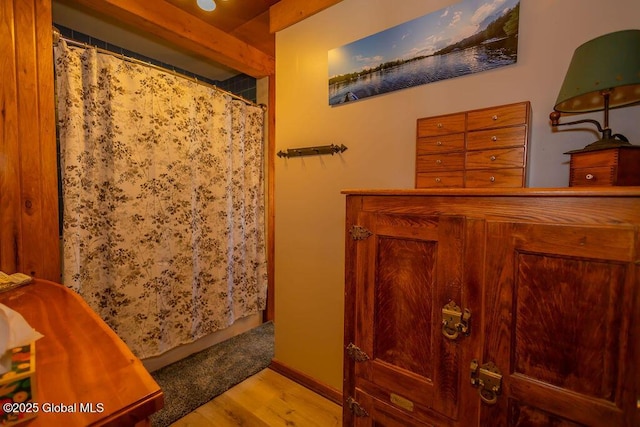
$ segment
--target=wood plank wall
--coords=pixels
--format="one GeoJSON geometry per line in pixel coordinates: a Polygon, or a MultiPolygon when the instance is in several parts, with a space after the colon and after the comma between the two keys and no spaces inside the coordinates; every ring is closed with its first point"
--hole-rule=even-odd
{"type": "Polygon", "coordinates": [[[50,0],[2,0],[0,6],[0,103],[0,269],[6,273],[21,272],[41,278],[60,282],[60,259],[58,214],[57,161],[55,132],[54,84],[52,54],[52,21],[50,0]]]}

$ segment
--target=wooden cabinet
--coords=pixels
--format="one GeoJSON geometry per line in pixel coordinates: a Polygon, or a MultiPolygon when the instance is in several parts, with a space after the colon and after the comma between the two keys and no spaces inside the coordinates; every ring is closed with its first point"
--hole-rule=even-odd
{"type": "Polygon", "coordinates": [[[635,186],[640,185],[640,146],[621,147],[591,151],[583,151],[571,152],[570,171],[570,186],[614,186],[618,185],[625,186],[633,185],[635,186]]]}
{"type": "Polygon", "coordinates": [[[640,368],[636,362],[640,356],[640,231],[640,187],[602,189],[474,189],[382,191],[347,191],[346,239],[344,426],[483,426],[492,427],[551,426],[640,426],[640,413],[635,404],[640,397],[640,368]]]}
{"type": "Polygon", "coordinates": [[[433,117],[421,118],[417,120],[416,163],[416,188],[489,187],[524,187],[526,183],[526,152],[530,111],[530,102],[512,104],[433,117]]]}

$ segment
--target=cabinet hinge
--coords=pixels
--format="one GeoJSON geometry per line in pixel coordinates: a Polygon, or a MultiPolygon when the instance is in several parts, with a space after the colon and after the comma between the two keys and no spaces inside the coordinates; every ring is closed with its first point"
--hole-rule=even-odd
{"type": "Polygon", "coordinates": [[[357,362],[362,362],[367,361],[370,359],[368,355],[358,347],[352,343],[350,343],[346,348],[347,353],[350,358],[357,362]]]}
{"type": "Polygon", "coordinates": [[[353,225],[349,231],[353,240],[364,240],[371,236],[372,234],[369,230],[363,227],[357,225],[353,225]]]}
{"type": "Polygon", "coordinates": [[[368,417],[369,415],[367,411],[356,401],[351,397],[349,397],[346,402],[348,406],[350,411],[357,417],[368,417]]]}

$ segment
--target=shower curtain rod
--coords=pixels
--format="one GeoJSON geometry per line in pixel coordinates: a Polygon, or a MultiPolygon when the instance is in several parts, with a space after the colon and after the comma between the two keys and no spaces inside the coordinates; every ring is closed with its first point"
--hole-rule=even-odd
{"type": "Polygon", "coordinates": [[[82,42],[77,41],[63,36],[57,28],[53,26],[53,43],[56,44],[59,40],[63,40],[68,43],[80,47],[96,49],[98,52],[111,55],[121,59],[141,65],[148,66],[167,73],[193,81],[211,88],[235,99],[242,101],[248,105],[260,107],[264,110],[267,108],[265,104],[258,104],[244,98],[233,93],[220,88],[218,86],[199,80],[194,77],[184,75],[175,71],[150,63],[145,62],[141,60],[127,56],[121,53],[117,53],[82,42]]]}

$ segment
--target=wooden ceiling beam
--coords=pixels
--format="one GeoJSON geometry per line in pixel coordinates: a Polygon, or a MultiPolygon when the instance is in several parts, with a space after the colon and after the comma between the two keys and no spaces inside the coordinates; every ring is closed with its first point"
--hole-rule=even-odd
{"type": "Polygon", "coordinates": [[[256,78],[266,77],[275,73],[275,58],[245,42],[217,28],[212,26],[166,1],[158,0],[151,2],[147,0],[69,0],[65,3],[77,4],[94,11],[108,16],[123,23],[147,32],[178,47],[212,61],[234,69],[256,78]]]}
{"type": "Polygon", "coordinates": [[[255,47],[268,55],[275,56],[275,34],[269,32],[269,13],[267,9],[263,13],[248,21],[234,29],[229,33],[233,36],[249,42],[255,47]]]}
{"type": "Polygon", "coordinates": [[[321,11],[342,1],[343,0],[281,0],[269,8],[270,15],[270,31],[273,33],[284,29],[309,17],[321,11]]]}

